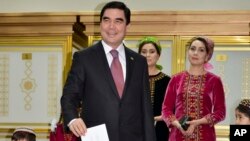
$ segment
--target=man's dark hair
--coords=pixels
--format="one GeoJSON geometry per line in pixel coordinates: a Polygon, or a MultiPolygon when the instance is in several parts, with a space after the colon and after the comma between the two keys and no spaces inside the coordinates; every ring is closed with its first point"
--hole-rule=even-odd
{"type": "Polygon", "coordinates": [[[122,2],[117,1],[113,1],[108,3],[102,8],[100,15],[100,21],[102,21],[103,15],[105,11],[105,10],[110,9],[119,9],[124,11],[124,13],[126,20],[126,24],[127,26],[130,22],[130,19],[131,13],[129,8],[122,2]]]}

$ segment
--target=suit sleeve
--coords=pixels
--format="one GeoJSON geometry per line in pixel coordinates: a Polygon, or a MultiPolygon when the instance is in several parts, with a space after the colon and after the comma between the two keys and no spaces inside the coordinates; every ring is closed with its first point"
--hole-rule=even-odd
{"type": "Polygon", "coordinates": [[[83,74],[84,74],[82,65],[80,63],[79,53],[77,51],[74,55],[72,64],[71,69],[67,77],[67,79],[63,89],[63,93],[61,99],[61,103],[62,113],[63,117],[64,127],[67,127],[68,124],[72,119],[77,118],[78,118],[78,113],[77,108],[79,108],[80,103],[81,99],[80,96],[82,92],[83,80],[83,74]]]}
{"type": "Polygon", "coordinates": [[[153,113],[153,109],[151,104],[150,93],[149,84],[148,67],[145,59],[144,63],[143,84],[143,102],[144,121],[145,128],[144,126],[145,134],[144,132],[145,141],[156,141],[156,138],[154,126],[153,113]]]}

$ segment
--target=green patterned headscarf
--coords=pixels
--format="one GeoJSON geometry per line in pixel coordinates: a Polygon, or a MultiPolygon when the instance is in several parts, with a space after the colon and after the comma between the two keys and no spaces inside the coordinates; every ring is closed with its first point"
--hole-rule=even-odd
{"type": "MultiPolygon", "coordinates": [[[[150,36],[148,36],[143,38],[139,41],[138,48],[139,49],[138,52],[141,53],[141,50],[144,45],[150,43],[154,45],[158,54],[161,55],[161,50],[162,50],[159,42],[157,38],[150,36]]],[[[160,65],[156,64],[157,69],[161,70],[164,68],[160,65]]]]}

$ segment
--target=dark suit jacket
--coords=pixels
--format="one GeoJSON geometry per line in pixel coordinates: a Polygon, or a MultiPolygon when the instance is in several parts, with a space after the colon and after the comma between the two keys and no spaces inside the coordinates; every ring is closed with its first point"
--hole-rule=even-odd
{"type": "Polygon", "coordinates": [[[147,62],[145,58],[131,50],[125,47],[126,65],[126,78],[124,90],[122,98],[120,99],[114,82],[112,76],[101,41],[98,43],[84,50],[75,53],[73,59],[73,63],[63,90],[63,95],[61,99],[61,103],[65,127],[73,118],[78,118],[76,109],[82,99],[82,110],[81,117],[87,126],[89,127],[105,123],[107,128],[108,134],[110,141],[155,141],[155,133],[153,125],[153,117],[150,99],[147,62]]]}

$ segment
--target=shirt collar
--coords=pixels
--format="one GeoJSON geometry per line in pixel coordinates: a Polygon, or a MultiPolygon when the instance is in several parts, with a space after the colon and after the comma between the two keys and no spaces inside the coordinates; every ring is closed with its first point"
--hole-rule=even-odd
{"type": "MultiPolygon", "coordinates": [[[[120,56],[124,59],[125,59],[125,52],[124,45],[122,42],[116,49],[119,53],[120,56]]],[[[114,48],[110,47],[107,43],[106,44],[103,40],[101,41],[104,48],[104,49],[106,55],[111,53],[109,52],[114,48]]]]}

